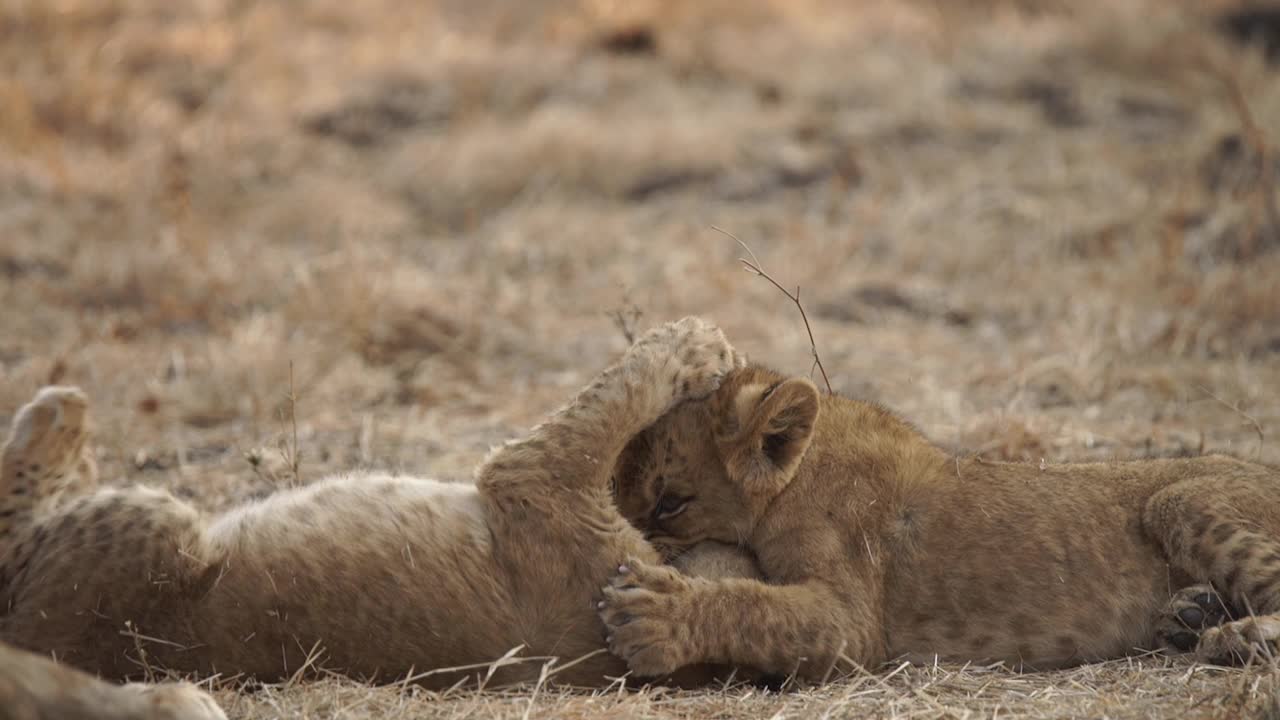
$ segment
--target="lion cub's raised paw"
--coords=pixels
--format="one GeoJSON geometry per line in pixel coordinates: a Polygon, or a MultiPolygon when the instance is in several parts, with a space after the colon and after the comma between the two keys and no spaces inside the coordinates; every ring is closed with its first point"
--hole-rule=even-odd
{"type": "Polygon", "coordinates": [[[732,347],[719,328],[707,320],[691,316],[678,321],[664,324],[649,331],[638,340],[629,351],[625,363],[629,375],[639,378],[652,374],[643,381],[651,382],[663,390],[662,395],[670,399],[668,408],[684,401],[706,397],[716,390],[727,373],[745,365],[745,358],[732,347]]]}
{"type": "Polygon", "coordinates": [[[82,391],[75,387],[51,386],[40,390],[32,401],[22,407],[17,413],[2,452],[0,467],[0,481],[8,488],[40,482],[48,478],[59,479],[84,460],[83,451],[88,436],[87,421],[88,399],[82,391]]]}
{"type": "Polygon", "coordinates": [[[599,613],[606,626],[610,651],[626,661],[633,672],[640,677],[659,677],[667,675],[690,663],[693,652],[687,624],[679,620],[688,616],[694,580],[668,567],[650,565],[630,558],[604,590],[604,599],[598,605],[599,613]]]}

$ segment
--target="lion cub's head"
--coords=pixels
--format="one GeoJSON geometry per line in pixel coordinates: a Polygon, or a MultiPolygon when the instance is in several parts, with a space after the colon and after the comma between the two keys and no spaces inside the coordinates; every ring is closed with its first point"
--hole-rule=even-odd
{"type": "Polygon", "coordinates": [[[767,506],[791,481],[810,443],[820,406],[817,388],[808,378],[790,378],[764,368],[750,367],[734,371],[711,397],[678,406],[630,443],[620,460],[615,483],[618,503],[624,515],[658,546],[671,554],[705,539],[740,544],[748,538],[767,506]]]}

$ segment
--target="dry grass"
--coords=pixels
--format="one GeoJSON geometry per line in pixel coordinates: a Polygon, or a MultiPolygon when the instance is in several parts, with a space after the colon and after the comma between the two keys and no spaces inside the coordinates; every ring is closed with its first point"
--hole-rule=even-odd
{"type": "MultiPolygon", "coordinates": [[[[1131,1],[1115,3],[776,0],[685,2],[238,2],[231,0],[0,0],[0,407],[9,412],[46,381],[78,382],[94,397],[105,476],[170,487],[212,508],[345,467],[378,466],[463,479],[488,447],[536,421],[625,345],[615,323],[638,307],[647,323],[694,312],[714,317],[753,358],[802,373],[813,364],[807,333],[785,297],[738,266],[739,247],[709,227],[717,224],[744,239],[773,276],[800,287],[832,387],[894,406],[940,442],[1031,460],[1140,457],[1224,450],[1280,463],[1280,240],[1273,225],[1280,76],[1258,51],[1227,44],[1200,15],[1230,3],[1131,1]]],[[[636,716],[1135,717],[1193,712],[1207,717],[1276,716],[1276,676],[1141,659],[1040,676],[957,668],[909,668],[774,697],[743,689],[697,693],[418,693],[326,680],[221,696],[236,717],[636,716]]]]}
{"type": "Polygon", "coordinates": [[[994,668],[895,666],[882,673],[857,676],[824,686],[772,693],[741,685],[706,691],[676,691],[665,688],[629,689],[620,685],[594,693],[540,689],[535,699],[527,689],[430,693],[417,688],[372,688],[347,681],[331,679],[256,690],[254,695],[223,693],[219,696],[230,714],[243,713],[248,717],[300,717],[443,718],[447,717],[526,718],[531,716],[565,718],[738,718],[829,717],[954,718],[980,717],[1137,718],[1163,717],[1202,718],[1274,717],[1279,710],[1276,675],[1198,666],[1185,661],[1135,658],[1042,675],[1021,675],[994,668]]]}

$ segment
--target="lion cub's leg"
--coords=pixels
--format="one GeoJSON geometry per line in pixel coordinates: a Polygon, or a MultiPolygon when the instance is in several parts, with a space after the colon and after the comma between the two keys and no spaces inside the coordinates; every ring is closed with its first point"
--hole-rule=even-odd
{"type": "Polygon", "coordinates": [[[206,566],[202,521],[197,511],[166,493],[146,488],[104,489],[68,499],[56,508],[41,508],[39,494],[64,489],[68,475],[82,468],[88,406],[84,394],[73,388],[46,388],[18,412],[2,455],[4,496],[0,496],[0,508],[9,513],[8,542],[0,550],[0,638],[25,649],[53,653],[70,664],[119,678],[140,672],[138,654],[155,639],[160,640],[149,656],[154,661],[180,649],[189,633],[181,617],[182,595],[200,579],[206,566]]]}
{"type": "Polygon", "coordinates": [[[70,387],[45,387],[15,414],[6,443],[0,453],[0,593],[27,561],[33,546],[38,513],[49,511],[48,501],[70,489],[86,489],[96,482],[96,468],[88,454],[86,421],[87,399],[79,389],[70,387]]]}
{"type": "Polygon", "coordinates": [[[88,451],[85,423],[87,399],[79,389],[70,387],[46,387],[16,413],[6,442],[0,454],[0,569],[20,529],[32,523],[34,516],[43,503],[69,490],[86,491],[96,483],[96,467],[88,451]]]}
{"type": "Polygon", "coordinates": [[[1280,499],[1280,476],[1274,470],[1228,458],[1214,458],[1204,461],[1221,477],[1189,479],[1156,491],[1145,507],[1142,522],[1149,533],[1162,544],[1172,565],[1219,589],[1236,618],[1201,631],[1195,653],[1202,659],[1215,662],[1240,662],[1259,655],[1272,656],[1280,639],[1280,499]]]}
{"type": "Polygon", "coordinates": [[[605,370],[571,401],[521,439],[495,449],[477,470],[477,481],[482,491],[500,492],[505,486],[541,485],[548,489],[567,489],[576,494],[606,492],[619,455],[630,440],[680,401],[704,397],[714,391],[725,374],[743,363],[718,328],[701,318],[690,317],[649,330],[627,350],[621,361],[605,370]]]}
{"type": "Polygon", "coordinates": [[[188,683],[176,683],[113,685],[43,657],[15,649],[0,642],[0,717],[69,720],[225,720],[226,716],[209,695],[188,683]]]}
{"type": "MultiPolygon", "coordinates": [[[[651,329],[628,349],[620,361],[603,372],[571,401],[524,437],[494,450],[476,472],[477,488],[486,505],[496,562],[509,573],[506,583],[519,597],[556,599],[554,603],[529,602],[519,609],[524,627],[519,641],[531,652],[570,658],[600,653],[600,630],[589,614],[604,581],[625,558],[636,554],[657,563],[660,555],[623,516],[615,504],[612,482],[619,456],[631,439],[679,402],[709,395],[740,361],[718,327],[695,317],[651,329]]],[[[610,674],[620,671],[617,659],[602,656],[598,662],[584,663],[560,677],[567,683],[600,681],[603,663],[610,674]]]]}
{"type": "Polygon", "coordinates": [[[885,661],[882,629],[869,603],[838,596],[824,583],[773,585],[754,580],[729,577],[717,580],[686,576],[669,567],[653,566],[632,558],[604,591],[605,599],[597,605],[607,629],[610,650],[627,661],[628,666],[640,677],[660,677],[688,664],[705,662],[754,668],[766,674],[823,680],[858,667],[870,667],[885,661]]]}

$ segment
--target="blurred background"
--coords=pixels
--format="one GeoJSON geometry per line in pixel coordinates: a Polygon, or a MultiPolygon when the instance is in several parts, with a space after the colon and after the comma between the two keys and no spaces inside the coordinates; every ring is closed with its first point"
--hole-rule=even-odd
{"type": "Polygon", "coordinates": [[[743,239],[773,278],[799,291],[833,389],[898,409],[940,443],[1000,458],[1059,460],[1184,455],[1218,450],[1280,462],[1280,220],[1276,215],[1280,130],[1278,6],[1216,1],[526,0],[255,2],[251,0],[0,0],[0,423],[42,383],[79,383],[94,400],[102,468],[111,481],[161,484],[211,507],[346,468],[373,466],[462,479],[490,446],[537,422],[626,346],[628,333],[690,313],[713,317],[753,359],[800,375],[812,371],[810,343],[794,303],[738,263],[746,252],[713,224],[743,239]]]}

